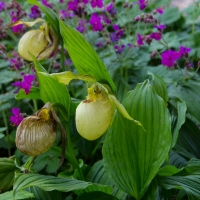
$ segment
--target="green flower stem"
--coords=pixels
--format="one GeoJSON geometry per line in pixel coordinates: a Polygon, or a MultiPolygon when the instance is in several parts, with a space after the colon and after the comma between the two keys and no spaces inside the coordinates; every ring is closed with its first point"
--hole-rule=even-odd
{"type": "Polygon", "coordinates": [[[66,72],[65,67],[65,62],[64,64],[65,60],[64,49],[64,44],[62,40],[61,45],[61,64],[63,73],[65,70],[66,72]]]}
{"type": "Polygon", "coordinates": [[[80,169],[79,164],[74,154],[71,142],[70,131],[70,126],[71,125],[67,124],[67,149],[70,155],[70,160],[72,165],[74,169],[77,169],[79,176],[77,177],[81,180],[84,180],[84,178],[81,168],[80,169]]]}
{"type": "Polygon", "coordinates": [[[37,112],[38,111],[37,100],[35,99],[33,99],[33,106],[34,112],[37,112]]]}
{"type": "Polygon", "coordinates": [[[3,121],[4,119],[4,124],[7,129],[6,130],[7,142],[8,154],[9,158],[11,156],[10,143],[9,132],[8,128],[8,124],[5,112],[3,111],[2,110],[3,121]]]}

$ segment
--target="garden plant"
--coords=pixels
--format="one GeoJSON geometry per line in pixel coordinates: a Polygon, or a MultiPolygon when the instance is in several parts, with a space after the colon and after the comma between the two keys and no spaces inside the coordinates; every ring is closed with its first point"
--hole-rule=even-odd
{"type": "Polygon", "coordinates": [[[4,1],[0,0],[0,161],[0,200],[25,199],[50,200],[160,200],[200,200],[200,77],[199,73],[200,63],[200,0],[193,0],[190,5],[183,9],[173,6],[173,1],[167,0],[140,0],[136,1],[116,0],[110,1],[104,0],[32,0],[4,1]]]}

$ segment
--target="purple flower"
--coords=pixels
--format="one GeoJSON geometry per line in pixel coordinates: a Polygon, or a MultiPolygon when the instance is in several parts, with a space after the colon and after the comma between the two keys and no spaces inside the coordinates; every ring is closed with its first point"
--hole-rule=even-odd
{"type": "Polygon", "coordinates": [[[51,8],[51,4],[47,2],[49,1],[46,0],[42,0],[42,4],[46,6],[47,7],[51,8]]]}
{"type": "Polygon", "coordinates": [[[143,40],[140,34],[136,35],[138,36],[137,42],[138,46],[140,46],[144,45],[143,40]]]}
{"type": "Polygon", "coordinates": [[[113,33],[111,33],[110,37],[113,43],[114,42],[118,42],[116,41],[120,40],[124,33],[123,34],[123,29],[120,29],[118,25],[116,24],[114,24],[112,28],[116,31],[113,33]]]}
{"type": "Polygon", "coordinates": [[[101,17],[96,14],[98,13],[93,13],[91,16],[90,21],[91,26],[92,24],[92,30],[95,31],[100,31],[104,28],[103,27],[101,23],[101,17]]]}
{"type": "Polygon", "coordinates": [[[115,15],[117,11],[115,7],[114,9],[114,3],[110,3],[107,7],[106,5],[106,11],[112,15],[115,15]]]}
{"type": "Polygon", "coordinates": [[[180,46],[179,52],[180,56],[180,57],[185,56],[187,57],[189,52],[193,49],[185,47],[184,46],[180,46]]]}
{"type": "Polygon", "coordinates": [[[121,46],[115,45],[114,48],[117,54],[121,54],[124,50],[125,49],[125,45],[123,43],[121,46]]]}
{"type": "Polygon", "coordinates": [[[39,9],[39,7],[34,5],[34,6],[31,7],[31,14],[30,12],[29,16],[31,19],[35,19],[41,17],[41,13],[39,9]]]}
{"type": "Polygon", "coordinates": [[[74,17],[74,12],[71,10],[66,10],[68,11],[64,10],[61,10],[59,14],[60,19],[65,20],[67,18],[71,19],[72,18],[74,17]]]}
{"type": "Polygon", "coordinates": [[[21,33],[23,30],[23,25],[21,24],[17,25],[12,27],[12,31],[15,33],[21,33]]]}
{"type": "Polygon", "coordinates": [[[174,51],[170,50],[168,50],[166,51],[161,54],[162,58],[162,63],[163,65],[168,67],[171,68],[174,66],[175,61],[179,59],[180,57],[180,56],[179,52],[174,51]]]}
{"type": "Polygon", "coordinates": [[[150,34],[150,38],[153,39],[154,39],[158,41],[161,39],[161,33],[153,32],[150,34]]]}
{"type": "Polygon", "coordinates": [[[76,0],[68,2],[68,10],[71,10],[76,11],[78,7],[78,2],[79,4],[78,0],[76,0]]]}
{"type": "Polygon", "coordinates": [[[102,8],[103,6],[103,0],[93,0],[91,1],[91,5],[93,8],[97,7],[102,8]]]}
{"type": "Polygon", "coordinates": [[[20,67],[22,63],[21,62],[21,61],[15,58],[11,58],[10,60],[9,58],[10,65],[11,63],[10,68],[15,68],[16,70],[16,67],[19,71],[20,69],[20,67]]]}
{"type": "Polygon", "coordinates": [[[12,108],[12,114],[14,115],[10,116],[10,120],[12,124],[13,125],[18,126],[21,122],[23,119],[23,117],[20,112],[20,108],[12,108]]]}
{"type": "Polygon", "coordinates": [[[139,9],[142,10],[143,10],[147,7],[148,3],[148,0],[139,0],[133,4],[138,4],[139,5],[139,9]]]}
{"type": "Polygon", "coordinates": [[[155,28],[159,31],[162,31],[167,27],[163,24],[159,24],[161,25],[155,25],[154,28],[155,28]]]}
{"type": "Polygon", "coordinates": [[[21,83],[21,88],[24,89],[26,94],[29,94],[31,87],[33,80],[34,82],[35,76],[30,74],[31,75],[27,75],[23,76],[24,79],[21,83]]]}
{"type": "Polygon", "coordinates": [[[112,27],[115,31],[119,30],[119,26],[116,24],[115,23],[112,27]]]}
{"type": "Polygon", "coordinates": [[[83,33],[88,29],[87,20],[85,19],[81,20],[80,20],[78,24],[78,27],[76,29],[81,33],[83,33]]]}
{"type": "Polygon", "coordinates": [[[128,48],[132,48],[134,46],[130,43],[127,44],[128,48]]]}
{"type": "Polygon", "coordinates": [[[164,7],[160,7],[156,9],[157,13],[162,14],[163,14],[164,7]]]}
{"type": "Polygon", "coordinates": [[[17,87],[17,90],[13,93],[17,93],[19,90],[20,89],[24,89],[25,93],[28,94],[30,93],[30,91],[32,84],[33,80],[34,82],[35,76],[30,74],[28,75],[24,75],[23,78],[24,80],[20,82],[21,81],[17,81],[11,85],[13,85],[13,86],[17,87]]]}
{"type": "Polygon", "coordinates": [[[3,11],[5,8],[5,2],[4,1],[0,1],[0,11],[3,11]]]}

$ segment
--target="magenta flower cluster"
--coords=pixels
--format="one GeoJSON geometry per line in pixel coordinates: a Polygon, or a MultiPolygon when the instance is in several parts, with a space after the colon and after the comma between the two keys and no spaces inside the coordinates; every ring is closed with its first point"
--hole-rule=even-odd
{"type": "Polygon", "coordinates": [[[23,117],[21,113],[20,112],[20,108],[12,108],[12,116],[10,116],[10,120],[13,126],[18,126],[21,122],[23,119],[23,117]]]}

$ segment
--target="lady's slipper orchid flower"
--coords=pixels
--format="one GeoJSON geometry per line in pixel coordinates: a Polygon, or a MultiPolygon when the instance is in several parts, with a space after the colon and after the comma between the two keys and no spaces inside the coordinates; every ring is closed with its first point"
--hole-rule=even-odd
{"type": "Polygon", "coordinates": [[[44,24],[37,30],[31,30],[25,33],[20,40],[18,46],[18,52],[20,56],[26,60],[31,61],[33,61],[32,56],[32,55],[36,57],[38,61],[49,57],[53,52],[57,50],[58,44],[58,39],[54,32],[44,20],[40,18],[39,18],[32,22],[28,22],[18,21],[12,24],[11,26],[19,25],[20,24],[24,24],[27,26],[31,27],[37,23],[39,23],[43,22],[44,24]]]}

